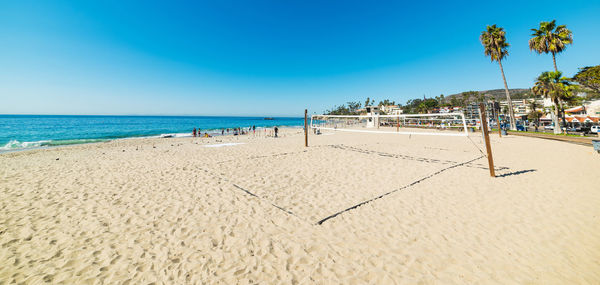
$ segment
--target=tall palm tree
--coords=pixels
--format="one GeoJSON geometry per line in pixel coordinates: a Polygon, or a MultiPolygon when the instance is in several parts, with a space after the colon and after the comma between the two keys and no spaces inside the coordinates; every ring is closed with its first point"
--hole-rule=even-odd
{"type": "Polygon", "coordinates": [[[549,22],[541,21],[539,29],[531,29],[533,32],[529,41],[529,49],[535,51],[539,54],[544,53],[551,53],[552,55],[555,73],[558,71],[556,63],[556,54],[562,52],[566,47],[566,46],[573,43],[572,32],[564,25],[556,26],[556,20],[549,22]]]}
{"type": "Polygon", "coordinates": [[[506,41],[504,29],[495,25],[489,26],[481,33],[480,40],[484,48],[484,52],[486,56],[490,56],[492,61],[497,61],[499,64],[504,84],[509,111],[510,123],[510,129],[516,130],[516,125],[513,107],[508,88],[501,61],[508,55],[507,49],[509,45],[506,41]]]}
{"type": "Polygon", "coordinates": [[[554,134],[560,134],[561,132],[559,121],[560,110],[562,109],[562,101],[567,100],[571,97],[571,88],[567,78],[563,77],[561,72],[555,71],[548,71],[542,73],[536,80],[535,84],[532,90],[534,94],[543,96],[547,98],[550,98],[554,106],[553,110],[554,114],[553,118],[554,130],[554,134]]]}

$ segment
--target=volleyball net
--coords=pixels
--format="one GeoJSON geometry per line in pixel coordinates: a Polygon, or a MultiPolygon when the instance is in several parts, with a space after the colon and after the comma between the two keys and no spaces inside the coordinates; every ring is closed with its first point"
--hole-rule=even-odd
{"type": "Polygon", "coordinates": [[[412,135],[460,136],[468,136],[467,128],[476,126],[468,124],[463,113],[435,113],[433,114],[409,114],[387,115],[311,115],[310,127],[316,132],[323,130],[341,131],[350,132],[377,133],[412,135]]]}

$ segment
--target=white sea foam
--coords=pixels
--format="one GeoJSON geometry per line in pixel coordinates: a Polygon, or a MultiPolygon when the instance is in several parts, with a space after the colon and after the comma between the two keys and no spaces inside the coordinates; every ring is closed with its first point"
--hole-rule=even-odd
{"type": "Polygon", "coordinates": [[[12,140],[3,146],[0,147],[0,152],[22,150],[35,148],[46,147],[54,147],[58,146],[80,144],[101,142],[108,141],[108,139],[72,139],[68,140],[45,140],[29,142],[21,142],[17,140],[12,140]]]}
{"type": "Polygon", "coordinates": [[[33,148],[42,146],[44,144],[50,142],[46,140],[30,142],[20,142],[17,140],[11,140],[5,145],[1,147],[0,146],[0,150],[12,150],[29,148],[33,148]]]}

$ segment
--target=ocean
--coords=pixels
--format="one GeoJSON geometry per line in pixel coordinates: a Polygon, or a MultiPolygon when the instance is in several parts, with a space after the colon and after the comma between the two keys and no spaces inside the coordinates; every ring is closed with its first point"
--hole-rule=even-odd
{"type": "Polygon", "coordinates": [[[285,117],[275,117],[268,121],[263,117],[206,116],[90,116],[68,115],[0,115],[0,151],[5,151],[65,145],[107,141],[109,140],[140,137],[152,137],[171,136],[178,137],[191,136],[193,128],[200,128],[202,133],[207,132],[220,135],[222,128],[247,128],[253,126],[257,128],[270,128],[274,126],[282,126],[301,127],[304,122],[303,118],[285,117]]]}

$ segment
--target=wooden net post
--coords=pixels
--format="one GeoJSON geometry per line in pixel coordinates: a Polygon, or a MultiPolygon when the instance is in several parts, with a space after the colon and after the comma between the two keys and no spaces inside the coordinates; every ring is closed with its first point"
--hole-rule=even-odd
{"type": "Polygon", "coordinates": [[[487,153],[488,163],[491,177],[495,177],[495,172],[492,154],[491,146],[489,137],[487,120],[484,103],[480,103],[479,108],[480,106],[481,121],[482,129],[486,147],[487,153]]]}
{"type": "Polygon", "coordinates": [[[305,109],[304,124],[305,140],[305,147],[308,147],[308,134],[307,117],[307,109],[305,109]]]}
{"type": "Polygon", "coordinates": [[[400,116],[398,116],[397,119],[397,132],[399,132],[399,128],[400,124],[399,120],[400,116]]]}

